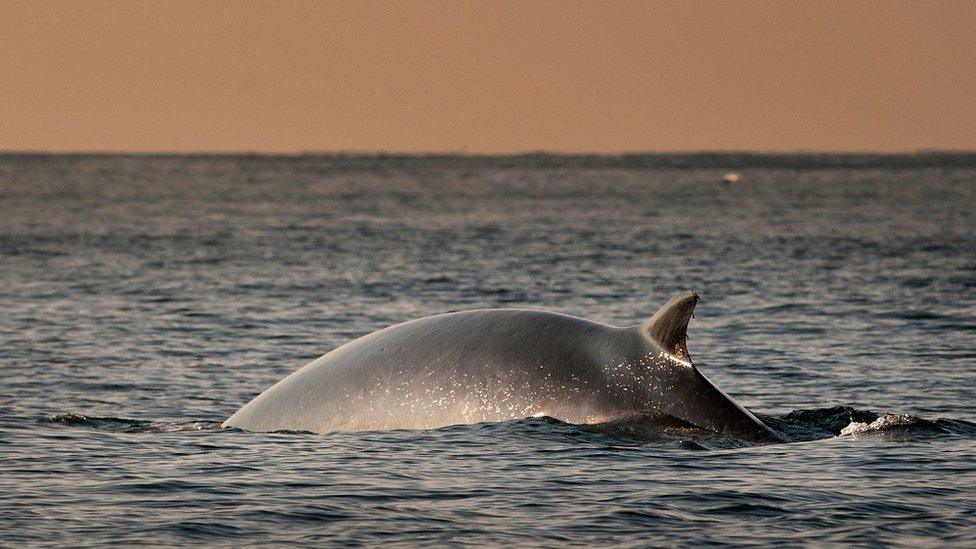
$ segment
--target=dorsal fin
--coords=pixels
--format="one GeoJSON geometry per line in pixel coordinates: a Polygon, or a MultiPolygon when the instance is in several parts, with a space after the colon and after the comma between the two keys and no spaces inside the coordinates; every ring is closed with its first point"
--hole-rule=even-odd
{"type": "Polygon", "coordinates": [[[693,291],[687,291],[671,299],[662,307],[647,321],[640,326],[643,333],[668,353],[681,360],[691,363],[691,359],[687,349],[686,341],[687,335],[687,326],[693,315],[694,309],[700,297],[693,291]]]}

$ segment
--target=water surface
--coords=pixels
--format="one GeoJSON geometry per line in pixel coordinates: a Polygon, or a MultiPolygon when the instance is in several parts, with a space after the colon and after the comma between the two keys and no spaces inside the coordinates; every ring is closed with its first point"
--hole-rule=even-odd
{"type": "Polygon", "coordinates": [[[0,544],[356,544],[657,545],[764,542],[972,546],[976,534],[976,156],[931,154],[898,157],[715,155],[603,157],[358,157],[0,156],[0,544]],[[757,447],[687,429],[625,421],[601,426],[575,426],[544,418],[416,431],[329,434],[256,434],[218,428],[221,421],[270,384],[337,345],[390,324],[433,313],[483,307],[537,307],[625,326],[644,321],[671,296],[690,288],[703,296],[689,330],[689,348],[700,369],[717,385],[798,442],[757,447]],[[729,170],[743,174],[737,185],[719,183],[729,170]]]}

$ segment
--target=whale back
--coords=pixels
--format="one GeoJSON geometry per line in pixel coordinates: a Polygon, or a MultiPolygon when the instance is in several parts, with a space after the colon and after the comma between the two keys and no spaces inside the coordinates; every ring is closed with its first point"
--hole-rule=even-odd
{"type": "Polygon", "coordinates": [[[637,412],[663,412],[694,425],[739,438],[768,441],[777,438],[760,420],[709,382],[693,364],[686,344],[687,326],[699,297],[692,291],[673,298],[646,323],[629,328],[618,328],[563,314],[526,309],[490,309],[441,314],[406,322],[363,336],[316,359],[260,394],[229,418],[223,425],[257,431],[301,430],[319,433],[337,431],[434,428],[455,424],[500,421],[545,415],[572,423],[594,423],[637,412]]]}
{"type": "Polygon", "coordinates": [[[621,402],[617,385],[633,384],[631,378],[610,380],[606,368],[628,361],[630,356],[643,351],[644,341],[625,330],[566,315],[536,310],[490,309],[436,315],[396,325],[354,340],[313,361],[265,391],[226,421],[224,425],[258,431],[301,430],[316,432],[402,428],[429,428],[453,424],[512,419],[544,414],[577,423],[595,422],[632,403],[633,392],[621,402]]]}

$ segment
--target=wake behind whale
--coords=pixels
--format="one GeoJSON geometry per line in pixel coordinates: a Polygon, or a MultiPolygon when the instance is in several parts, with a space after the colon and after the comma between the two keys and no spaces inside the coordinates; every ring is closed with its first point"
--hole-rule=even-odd
{"type": "Polygon", "coordinates": [[[644,324],[625,328],[614,327],[571,316],[543,311],[515,309],[477,310],[431,316],[393,326],[354,340],[315,360],[257,396],[223,424],[252,431],[304,431],[317,432],[436,428],[450,425],[511,420],[542,415],[575,424],[593,424],[634,415],[661,413],[692,426],[737,439],[764,442],[782,441],[784,437],[708,381],[693,364],[686,345],[687,326],[699,297],[690,290],[673,298],[644,324]]]}

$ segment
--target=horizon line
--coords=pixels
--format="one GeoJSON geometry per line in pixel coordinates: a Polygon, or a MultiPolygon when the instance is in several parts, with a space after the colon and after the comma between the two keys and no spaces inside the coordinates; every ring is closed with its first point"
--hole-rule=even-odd
{"type": "Polygon", "coordinates": [[[613,152],[585,151],[574,152],[546,149],[498,152],[485,152],[458,150],[425,151],[421,150],[354,150],[309,150],[295,151],[255,150],[119,150],[115,149],[93,150],[0,149],[0,156],[232,156],[297,157],[325,156],[344,157],[464,157],[476,158],[548,156],[553,157],[613,157],[682,155],[686,156],[701,155],[810,156],[867,156],[964,155],[976,155],[976,149],[950,149],[930,148],[895,150],[815,150],[805,149],[783,150],[743,149],[703,149],[680,150],[637,150],[613,152]]]}

